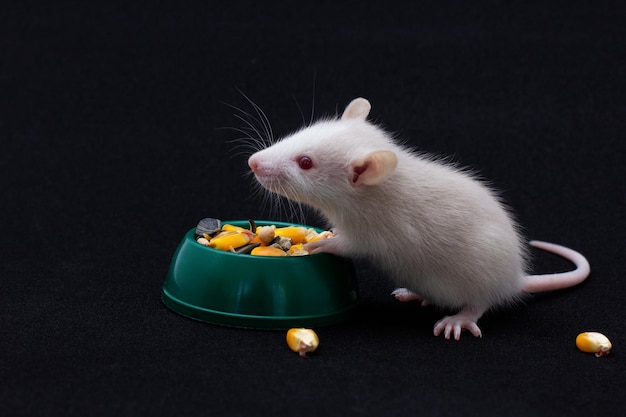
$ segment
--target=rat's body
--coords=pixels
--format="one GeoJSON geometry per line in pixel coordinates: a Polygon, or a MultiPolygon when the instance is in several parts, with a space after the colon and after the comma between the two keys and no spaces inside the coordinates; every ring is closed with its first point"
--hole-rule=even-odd
{"type": "Polygon", "coordinates": [[[542,276],[526,276],[526,246],[522,241],[510,216],[492,191],[467,173],[439,161],[419,155],[393,142],[386,133],[366,120],[371,105],[365,99],[356,99],[346,109],[341,119],[318,122],[251,156],[249,164],[258,181],[269,190],[318,209],[334,228],[336,236],[308,245],[308,250],[369,259],[381,267],[398,286],[405,287],[393,292],[402,301],[416,299],[441,307],[460,310],[458,314],[443,319],[435,325],[435,333],[458,339],[464,328],[476,336],[482,335],[476,323],[487,309],[514,302],[527,292],[545,291],[574,285],[584,280],[589,272],[589,265],[583,256],[564,247],[536,242],[531,244],[564,256],[577,264],[577,269],[568,273],[542,276]]]}

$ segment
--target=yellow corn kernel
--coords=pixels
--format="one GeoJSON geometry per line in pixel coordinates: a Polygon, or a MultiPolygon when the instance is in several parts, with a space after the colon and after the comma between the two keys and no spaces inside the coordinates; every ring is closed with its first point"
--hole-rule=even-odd
{"type": "Polygon", "coordinates": [[[314,228],[308,228],[306,233],[306,237],[305,238],[307,243],[313,241],[311,240],[316,239],[319,234],[314,228]]]}
{"type": "Polygon", "coordinates": [[[578,335],[576,339],[576,345],[581,351],[589,353],[594,353],[596,357],[600,357],[608,355],[612,349],[612,345],[609,339],[604,335],[600,333],[596,332],[585,332],[578,335]]]}
{"type": "Polygon", "coordinates": [[[229,224],[224,224],[221,229],[222,231],[231,232],[250,232],[249,230],[238,226],[236,226],[229,224]]]}
{"type": "Polygon", "coordinates": [[[280,227],[273,231],[276,236],[287,237],[291,239],[291,243],[306,243],[306,238],[307,232],[306,227],[292,226],[285,227],[280,227]]]}
{"type": "Polygon", "coordinates": [[[334,235],[332,232],[328,231],[322,231],[324,232],[312,234],[314,233],[309,233],[307,236],[306,243],[309,243],[318,241],[329,237],[333,237],[334,235]]]}
{"type": "Polygon", "coordinates": [[[310,253],[308,251],[304,249],[304,245],[302,244],[295,244],[290,247],[288,251],[289,256],[302,256],[307,255],[310,253]]]}
{"type": "Polygon", "coordinates": [[[302,357],[306,357],[308,352],[314,352],[319,345],[319,339],[317,334],[312,329],[302,328],[293,328],[288,330],[286,337],[286,342],[291,350],[298,353],[302,357]]]}
{"type": "Polygon", "coordinates": [[[209,246],[216,249],[221,250],[228,251],[231,247],[235,249],[245,245],[249,243],[251,239],[251,235],[247,233],[232,232],[229,234],[221,234],[214,238],[209,241],[209,246]]]}
{"type": "Polygon", "coordinates": [[[209,240],[224,236],[231,235],[235,233],[236,232],[230,231],[221,231],[216,234],[217,235],[212,236],[212,237],[207,234],[203,234],[203,237],[209,240]]]}
{"type": "Polygon", "coordinates": [[[285,253],[282,249],[271,246],[258,246],[251,251],[251,255],[256,256],[287,256],[286,251],[285,253]]]}

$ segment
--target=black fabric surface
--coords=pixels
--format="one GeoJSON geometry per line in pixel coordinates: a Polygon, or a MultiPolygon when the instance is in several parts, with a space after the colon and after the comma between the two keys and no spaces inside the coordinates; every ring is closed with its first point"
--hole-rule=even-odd
{"type": "MultiPolygon", "coordinates": [[[[2,5],[0,16],[0,257],[1,265],[0,415],[190,415],[235,416],[466,415],[487,416],[624,415],[626,291],[624,284],[624,132],[626,128],[626,15],[619,2],[488,2],[342,3],[336,2],[244,3],[190,2],[138,5],[86,2],[74,4],[2,5]],[[365,262],[357,262],[362,308],[353,322],[316,329],[322,343],[307,361],[286,348],[284,331],[245,330],[204,324],[173,313],[161,301],[161,288],[172,256],[183,235],[202,218],[290,220],[288,206],[274,207],[257,193],[247,172],[247,150],[232,142],[242,135],[231,129],[245,126],[231,105],[255,114],[240,90],[265,111],[277,139],[309,120],[339,113],[352,98],[363,95],[374,105],[370,117],[411,145],[472,167],[501,191],[529,238],[559,242],[586,254],[593,268],[589,280],[576,288],[535,296],[515,307],[486,315],[481,321],[482,340],[465,333],[459,342],[432,336],[432,325],[443,313],[432,308],[398,303],[389,295],[394,286],[365,262]],[[603,331],[614,343],[614,353],[601,360],[575,349],[575,335],[585,330],[603,331]]],[[[564,270],[572,266],[558,257],[535,251],[533,265],[536,274],[564,270]]],[[[319,226],[321,220],[305,210],[306,222],[319,226]]]]}

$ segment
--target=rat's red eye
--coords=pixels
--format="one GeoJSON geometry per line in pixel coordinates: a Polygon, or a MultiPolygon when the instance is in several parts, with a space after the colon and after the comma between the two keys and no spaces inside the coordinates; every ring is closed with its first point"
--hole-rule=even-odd
{"type": "Polygon", "coordinates": [[[311,158],[307,156],[300,156],[297,161],[300,168],[304,170],[307,170],[312,168],[313,166],[313,162],[311,158]]]}

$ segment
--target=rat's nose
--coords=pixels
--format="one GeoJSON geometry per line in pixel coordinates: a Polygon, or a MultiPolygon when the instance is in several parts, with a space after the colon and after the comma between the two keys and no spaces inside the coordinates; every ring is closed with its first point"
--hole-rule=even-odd
{"type": "Polygon", "coordinates": [[[248,160],[248,164],[252,171],[255,172],[257,171],[259,164],[257,160],[253,154],[248,160]]]}

